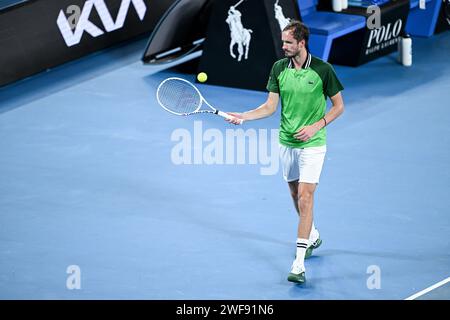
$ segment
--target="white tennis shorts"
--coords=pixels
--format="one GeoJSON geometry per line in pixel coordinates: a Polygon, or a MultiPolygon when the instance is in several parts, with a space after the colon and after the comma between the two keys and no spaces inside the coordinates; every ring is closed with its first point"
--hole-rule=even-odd
{"type": "Polygon", "coordinates": [[[322,169],[326,152],[326,145],[318,147],[297,148],[293,148],[280,145],[280,157],[282,165],[284,179],[288,182],[297,181],[307,183],[319,183],[320,176],[322,169]]]}

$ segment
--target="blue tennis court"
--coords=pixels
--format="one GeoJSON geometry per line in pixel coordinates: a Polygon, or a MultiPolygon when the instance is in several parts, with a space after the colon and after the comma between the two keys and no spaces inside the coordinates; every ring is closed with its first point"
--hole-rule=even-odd
{"type": "MultiPolygon", "coordinates": [[[[405,299],[446,279],[440,286],[416,298],[449,299],[450,251],[449,187],[450,183],[450,65],[448,61],[450,34],[444,33],[429,39],[414,39],[415,61],[412,67],[406,69],[395,62],[396,54],[388,55],[357,68],[334,66],[344,86],[345,114],[328,128],[328,151],[314,209],[315,223],[324,242],[306,262],[307,282],[300,286],[286,281],[295,250],[297,217],[278,162],[277,131],[280,119],[279,111],[269,119],[244,123],[242,127],[232,126],[219,117],[208,115],[177,117],[166,112],[156,103],[155,90],[161,81],[171,75],[193,80],[193,75],[179,74],[173,69],[144,66],[140,60],[145,39],[100,52],[0,89],[0,299],[399,299],[405,299]],[[70,289],[71,270],[77,270],[80,288],[70,289]]],[[[267,98],[264,92],[205,85],[198,86],[208,101],[226,111],[243,111],[256,107],[267,98]]]]}

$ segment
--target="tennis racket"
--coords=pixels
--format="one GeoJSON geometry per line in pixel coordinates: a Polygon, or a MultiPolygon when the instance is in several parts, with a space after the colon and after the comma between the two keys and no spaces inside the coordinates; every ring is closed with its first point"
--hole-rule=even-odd
{"type": "MultiPolygon", "coordinates": [[[[184,79],[173,77],[164,80],[160,83],[157,89],[156,95],[158,103],[167,111],[176,115],[186,116],[194,114],[206,113],[215,114],[228,119],[234,119],[234,117],[211,106],[205,99],[197,88],[190,82],[184,79]],[[206,109],[201,109],[204,104],[210,108],[206,109]]],[[[241,118],[240,123],[244,122],[241,118]]]]}

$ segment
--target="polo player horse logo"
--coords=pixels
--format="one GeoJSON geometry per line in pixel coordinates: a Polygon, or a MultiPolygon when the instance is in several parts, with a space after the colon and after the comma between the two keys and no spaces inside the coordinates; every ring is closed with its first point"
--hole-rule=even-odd
{"type": "Polygon", "coordinates": [[[286,18],[284,15],[282,7],[278,4],[279,0],[277,0],[274,5],[275,17],[279,24],[281,30],[283,30],[290,22],[290,18],[286,18]]]}
{"type": "Polygon", "coordinates": [[[237,44],[238,54],[237,60],[241,61],[243,55],[244,55],[244,59],[248,59],[248,55],[251,37],[252,30],[244,28],[242,24],[241,17],[242,15],[240,11],[236,10],[236,7],[244,0],[240,0],[236,5],[230,7],[228,11],[228,16],[226,22],[229,26],[230,30],[231,40],[229,48],[231,57],[235,59],[237,58],[233,51],[235,45],[237,44]],[[243,51],[245,47],[245,52],[243,51]]]}

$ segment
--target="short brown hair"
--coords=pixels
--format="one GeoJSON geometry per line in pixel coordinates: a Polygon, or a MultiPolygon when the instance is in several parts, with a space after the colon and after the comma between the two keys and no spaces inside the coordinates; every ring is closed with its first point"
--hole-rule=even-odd
{"type": "Polygon", "coordinates": [[[295,40],[296,39],[299,43],[301,40],[305,40],[305,45],[307,46],[308,45],[309,37],[309,30],[307,26],[303,23],[297,20],[293,20],[283,29],[283,33],[285,31],[292,31],[292,34],[295,40]]]}

